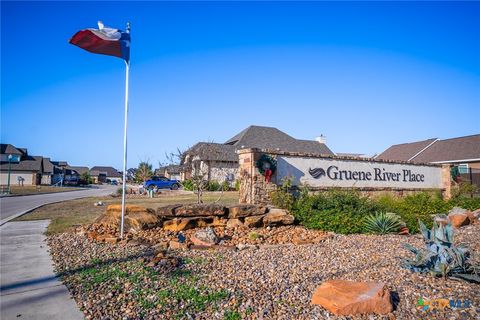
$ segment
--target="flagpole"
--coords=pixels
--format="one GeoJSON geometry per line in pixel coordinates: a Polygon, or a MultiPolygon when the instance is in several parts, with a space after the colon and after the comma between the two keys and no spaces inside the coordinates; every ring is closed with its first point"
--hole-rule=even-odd
{"type": "MultiPolygon", "coordinates": [[[[127,160],[127,138],[128,116],[128,108],[129,86],[129,61],[125,60],[126,70],[125,94],[125,100],[124,123],[124,149],[123,168],[122,191],[122,204],[121,225],[120,238],[123,239],[124,235],[124,219],[125,213],[126,191],[126,182],[127,160]]],[[[130,33],[130,23],[127,23],[126,33],[130,33]]]]}

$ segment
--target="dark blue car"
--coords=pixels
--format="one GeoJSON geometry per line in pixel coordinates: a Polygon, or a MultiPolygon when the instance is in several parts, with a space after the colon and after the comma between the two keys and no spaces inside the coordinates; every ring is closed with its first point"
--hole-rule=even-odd
{"type": "Polygon", "coordinates": [[[179,189],[181,183],[177,180],[171,180],[165,177],[154,176],[150,179],[144,182],[144,188],[149,189],[155,189],[153,188],[162,189],[168,189],[175,190],[179,189]]]}

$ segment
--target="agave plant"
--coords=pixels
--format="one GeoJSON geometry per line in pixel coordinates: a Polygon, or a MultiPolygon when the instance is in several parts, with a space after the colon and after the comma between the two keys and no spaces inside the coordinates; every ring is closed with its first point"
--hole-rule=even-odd
{"type": "Polygon", "coordinates": [[[364,230],[368,233],[381,234],[394,233],[398,232],[401,228],[405,226],[405,225],[397,214],[388,212],[377,212],[374,214],[366,217],[364,223],[364,230]]]}
{"type": "Polygon", "coordinates": [[[405,248],[415,254],[414,260],[402,258],[402,267],[406,268],[414,272],[429,273],[433,275],[465,280],[471,282],[480,283],[480,267],[473,265],[469,262],[470,254],[467,248],[461,245],[455,246],[453,242],[453,228],[450,223],[446,224],[435,221],[431,230],[428,230],[426,226],[419,220],[420,229],[425,241],[426,249],[417,249],[408,244],[404,244],[405,248]]]}

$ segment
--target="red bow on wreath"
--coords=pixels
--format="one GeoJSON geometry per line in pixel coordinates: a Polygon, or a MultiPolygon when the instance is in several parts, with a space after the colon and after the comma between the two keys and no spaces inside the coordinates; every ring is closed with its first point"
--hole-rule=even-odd
{"type": "Polygon", "coordinates": [[[271,169],[266,169],[264,174],[265,176],[265,181],[268,183],[270,183],[270,181],[272,174],[273,173],[271,169]]]}

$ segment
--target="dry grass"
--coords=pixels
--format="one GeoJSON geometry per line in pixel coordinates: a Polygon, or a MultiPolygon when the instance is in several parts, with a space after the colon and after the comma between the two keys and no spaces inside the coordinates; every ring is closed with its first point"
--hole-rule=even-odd
{"type": "MultiPolygon", "coordinates": [[[[81,190],[81,188],[73,187],[64,187],[42,186],[24,186],[12,185],[11,184],[10,189],[11,194],[16,195],[30,195],[46,193],[53,193],[69,191],[77,190],[81,190]]],[[[5,186],[1,186],[2,190],[6,191],[7,187],[5,186]]]]}
{"type": "MultiPolygon", "coordinates": [[[[43,206],[15,220],[18,221],[39,220],[50,219],[51,222],[47,230],[47,235],[55,234],[64,232],[74,226],[91,223],[105,211],[106,206],[94,206],[95,202],[101,201],[107,204],[121,204],[121,198],[103,197],[96,197],[92,198],[86,198],[67,201],[43,206]]],[[[197,200],[195,194],[183,194],[181,195],[169,195],[150,199],[146,198],[138,199],[127,199],[127,203],[153,208],[170,204],[179,204],[196,203],[197,200]]],[[[238,192],[225,192],[218,202],[219,204],[228,205],[237,204],[239,199],[238,192]]],[[[205,193],[202,200],[206,203],[215,202],[220,197],[219,193],[205,193]]]]}

